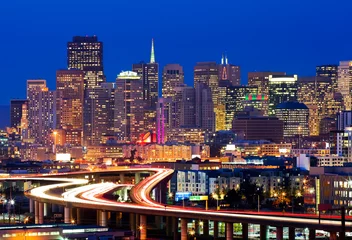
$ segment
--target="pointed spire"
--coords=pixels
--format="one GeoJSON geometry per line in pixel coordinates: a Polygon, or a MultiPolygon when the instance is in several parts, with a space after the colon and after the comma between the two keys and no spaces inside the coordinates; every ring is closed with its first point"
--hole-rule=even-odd
{"type": "Polygon", "coordinates": [[[221,64],[222,66],[224,63],[224,53],[222,53],[221,64]]]}
{"type": "Polygon", "coordinates": [[[154,48],[154,40],[152,37],[152,41],[151,52],[150,63],[155,63],[155,59],[154,48]]]}
{"type": "Polygon", "coordinates": [[[228,62],[227,53],[225,51],[225,63],[227,66],[228,62]]]}

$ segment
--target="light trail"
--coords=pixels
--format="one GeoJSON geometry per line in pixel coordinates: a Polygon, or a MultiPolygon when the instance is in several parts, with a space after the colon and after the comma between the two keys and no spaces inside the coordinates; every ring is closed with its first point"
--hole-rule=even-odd
{"type": "MultiPolygon", "coordinates": [[[[109,191],[119,186],[116,184],[110,183],[94,184],[76,188],[64,193],[64,198],[59,197],[46,193],[49,191],[57,188],[83,184],[87,184],[88,181],[84,179],[65,179],[57,178],[57,180],[65,183],[53,184],[32,189],[29,195],[39,200],[47,201],[48,200],[58,204],[66,202],[72,204],[72,207],[77,207],[106,210],[111,211],[119,211],[170,216],[188,218],[204,219],[233,222],[264,223],[268,225],[279,226],[285,226],[289,225],[294,226],[314,226],[314,228],[325,227],[340,227],[342,222],[338,219],[322,219],[320,225],[317,218],[302,217],[298,214],[295,216],[267,216],[259,214],[249,213],[245,213],[205,210],[190,208],[183,208],[179,207],[162,205],[152,200],[150,196],[151,191],[161,182],[171,176],[174,170],[166,169],[154,169],[150,168],[144,169],[134,168],[136,169],[128,169],[114,170],[117,172],[123,171],[134,172],[153,172],[154,174],[149,177],[144,179],[133,188],[130,193],[130,197],[136,203],[120,203],[95,197],[109,191]],[[83,199],[76,196],[81,195],[83,199]]],[[[346,225],[350,229],[352,226],[352,222],[347,220],[346,225]]],[[[42,178],[42,180],[49,181],[55,181],[51,178],[42,178]]],[[[33,178],[33,180],[38,180],[38,178],[33,178]]]]}

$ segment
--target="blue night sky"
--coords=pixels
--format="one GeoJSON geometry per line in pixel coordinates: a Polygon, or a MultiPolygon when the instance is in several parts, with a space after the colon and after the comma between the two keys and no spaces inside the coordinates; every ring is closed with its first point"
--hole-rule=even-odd
{"type": "Polygon", "coordinates": [[[247,83],[247,71],[263,70],[282,71],[300,76],[315,75],[315,66],[321,64],[336,64],[340,60],[352,59],[352,36],[351,17],[352,1],[344,0],[329,1],[325,0],[207,0],[99,0],[3,0],[0,4],[1,41],[0,66],[2,87],[0,105],[8,105],[11,98],[25,98],[26,79],[41,78],[47,79],[50,89],[55,89],[55,71],[66,67],[66,44],[75,35],[97,35],[99,39],[104,42],[104,66],[108,81],[114,81],[116,75],[122,70],[130,70],[132,63],[149,60],[151,38],[155,37],[156,58],[162,68],[166,63],[179,63],[184,66],[186,83],[193,84],[193,66],[198,61],[220,61],[222,51],[227,51],[230,63],[240,65],[242,69],[242,83],[247,83]]]}

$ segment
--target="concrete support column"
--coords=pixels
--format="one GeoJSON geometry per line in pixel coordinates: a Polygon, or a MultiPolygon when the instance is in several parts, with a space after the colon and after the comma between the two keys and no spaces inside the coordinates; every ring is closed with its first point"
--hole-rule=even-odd
{"type": "Polygon", "coordinates": [[[173,238],[175,239],[179,239],[178,226],[179,222],[178,218],[174,217],[172,217],[172,226],[173,236],[174,234],[173,238]]]}
{"type": "Polygon", "coordinates": [[[242,223],[242,239],[244,240],[248,240],[248,223],[242,223]]]}
{"type": "Polygon", "coordinates": [[[29,199],[29,207],[30,213],[34,213],[34,200],[33,199],[29,199]]]}
{"type": "Polygon", "coordinates": [[[130,223],[131,231],[136,232],[136,218],[135,220],[136,215],[134,213],[130,213],[130,219],[129,217],[130,223]]]}
{"type": "Polygon", "coordinates": [[[295,228],[293,227],[289,227],[289,240],[295,240],[295,228]]]}
{"type": "Polygon", "coordinates": [[[260,240],[267,240],[267,225],[260,225],[260,240]]]}
{"type": "Polygon", "coordinates": [[[328,239],[333,240],[337,240],[337,236],[336,232],[330,232],[330,238],[328,239]]]}
{"type": "Polygon", "coordinates": [[[226,240],[233,240],[233,223],[226,223],[226,240]]]}
{"type": "Polygon", "coordinates": [[[44,203],[44,216],[49,216],[49,210],[50,204],[46,203],[44,203]]]}
{"type": "Polygon", "coordinates": [[[316,230],[314,229],[309,229],[309,240],[315,240],[316,238],[316,230]]]}
{"type": "Polygon", "coordinates": [[[51,209],[52,207],[51,211],[54,213],[58,213],[59,211],[58,205],[54,204],[52,204],[51,209]]]}
{"type": "Polygon", "coordinates": [[[203,235],[205,236],[209,236],[209,220],[203,220],[203,235]]]}
{"type": "Polygon", "coordinates": [[[99,226],[106,227],[107,225],[107,212],[105,211],[100,211],[100,222],[99,226]]]}
{"type": "Polygon", "coordinates": [[[181,240],[186,240],[188,239],[188,235],[187,222],[188,222],[187,219],[181,218],[181,240]]]}
{"type": "Polygon", "coordinates": [[[279,240],[283,240],[283,227],[276,227],[276,239],[279,240]]]}
{"type": "Polygon", "coordinates": [[[139,227],[140,233],[140,240],[146,240],[147,238],[147,216],[145,215],[140,215],[140,229],[139,227]]]}
{"type": "Polygon", "coordinates": [[[165,228],[166,236],[167,236],[171,237],[172,235],[172,230],[173,232],[172,225],[172,217],[166,217],[166,222],[165,226],[166,230],[165,228]]]}
{"type": "Polygon", "coordinates": [[[64,223],[71,223],[71,208],[65,207],[64,210],[64,223]]]}
{"type": "Polygon", "coordinates": [[[218,238],[219,234],[219,222],[218,221],[214,221],[214,237],[213,235],[214,239],[218,238]]]}
{"type": "Polygon", "coordinates": [[[39,203],[40,202],[36,201],[34,203],[35,219],[35,224],[39,224],[39,215],[38,217],[39,213],[39,203]]]}
{"type": "Polygon", "coordinates": [[[140,215],[139,214],[135,214],[136,216],[135,217],[136,231],[139,231],[140,223],[140,215]]]}
{"type": "Polygon", "coordinates": [[[76,210],[76,219],[77,217],[76,222],[78,225],[81,224],[81,210],[82,209],[78,208],[76,210]]]}
{"type": "Polygon", "coordinates": [[[40,202],[39,201],[38,208],[39,206],[38,219],[38,224],[43,224],[44,222],[44,203],[40,202]]]}
{"type": "Polygon", "coordinates": [[[135,173],[135,182],[133,183],[138,184],[140,181],[140,173],[135,173]]]}

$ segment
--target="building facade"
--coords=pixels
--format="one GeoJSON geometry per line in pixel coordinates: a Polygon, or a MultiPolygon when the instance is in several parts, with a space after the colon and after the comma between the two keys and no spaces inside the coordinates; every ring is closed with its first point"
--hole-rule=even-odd
{"type": "Polygon", "coordinates": [[[269,115],[274,115],[276,106],[280,104],[281,103],[288,101],[297,101],[297,75],[269,75],[269,115]]]}
{"type": "Polygon", "coordinates": [[[283,102],[277,106],[275,111],[277,118],[283,121],[284,125],[284,137],[293,137],[298,135],[303,137],[305,136],[309,136],[309,109],[305,104],[297,102],[283,102]]]}
{"type": "Polygon", "coordinates": [[[143,98],[143,83],[140,76],[134,72],[128,71],[126,72],[121,72],[117,77],[116,82],[115,101],[114,122],[114,126],[115,134],[120,142],[135,142],[139,140],[140,136],[144,130],[143,128],[144,124],[143,120],[144,118],[144,114],[145,102],[143,98]]]}

